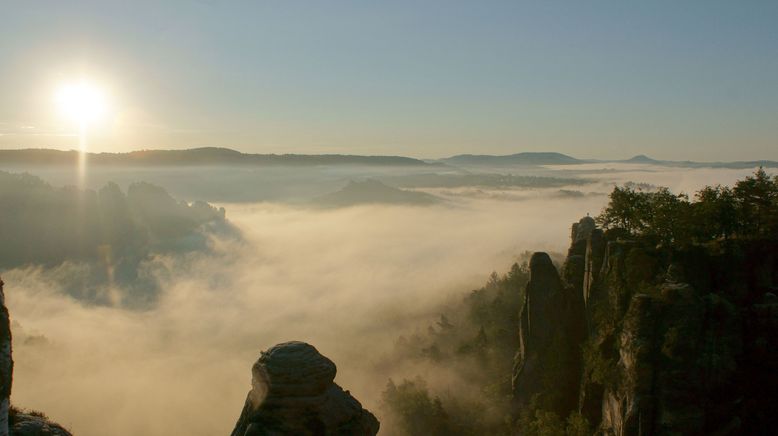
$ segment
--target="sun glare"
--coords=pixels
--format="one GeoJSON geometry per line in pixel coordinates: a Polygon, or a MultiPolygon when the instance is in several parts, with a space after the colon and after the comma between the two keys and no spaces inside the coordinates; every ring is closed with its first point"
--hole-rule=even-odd
{"type": "Polygon", "coordinates": [[[77,122],[81,125],[92,123],[104,116],[107,110],[107,102],[105,94],[99,87],[86,81],[64,85],[56,92],[56,100],[60,113],[69,120],[77,122]]]}

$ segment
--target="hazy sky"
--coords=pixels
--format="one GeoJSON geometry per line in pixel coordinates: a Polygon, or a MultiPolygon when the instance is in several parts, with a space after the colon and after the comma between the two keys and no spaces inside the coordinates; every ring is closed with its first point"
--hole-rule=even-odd
{"type": "Polygon", "coordinates": [[[93,127],[89,148],[100,151],[205,146],[223,146],[251,152],[389,154],[435,157],[467,152],[496,154],[552,150],[580,157],[627,157],[640,153],[667,159],[726,160],[766,158],[778,160],[778,1],[535,1],[279,1],[152,1],[34,1],[0,1],[0,148],[40,147],[77,148],[74,127],[58,119],[52,99],[58,86],[83,76],[107,90],[111,108],[109,116],[93,127]]]}

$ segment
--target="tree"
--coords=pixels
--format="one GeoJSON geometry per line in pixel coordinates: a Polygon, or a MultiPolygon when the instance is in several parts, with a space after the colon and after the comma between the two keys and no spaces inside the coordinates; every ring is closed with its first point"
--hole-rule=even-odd
{"type": "Polygon", "coordinates": [[[752,237],[759,237],[770,236],[772,231],[776,229],[778,222],[776,215],[778,211],[778,178],[772,180],[761,166],[754,174],[736,183],[733,190],[734,196],[739,212],[740,229],[743,236],[752,237]]]}
{"type": "Polygon", "coordinates": [[[652,192],[645,192],[630,185],[615,187],[611,194],[609,203],[597,218],[599,224],[609,230],[620,230],[632,236],[667,245],[707,241],[719,238],[775,238],[778,233],[778,177],[772,178],[760,167],[753,175],[737,182],[732,189],[719,186],[707,186],[696,193],[695,202],[690,202],[685,194],[674,194],[667,188],[661,187],[652,192]]]}
{"type": "Polygon", "coordinates": [[[695,221],[695,235],[697,239],[702,240],[713,239],[721,237],[727,239],[732,236],[738,227],[738,210],[734,194],[730,188],[718,185],[714,187],[708,186],[697,192],[696,197],[697,201],[693,204],[693,211],[692,215],[695,221]]]}
{"type": "Polygon", "coordinates": [[[437,397],[431,398],[424,380],[419,377],[412,381],[405,380],[397,386],[390,378],[386,389],[382,394],[382,406],[389,412],[397,422],[399,433],[411,436],[420,435],[444,435],[451,434],[453,429],[448,415],[444,409],[441,400],[437,397]]]}
{"type": "Polygon", "coordinates": [[[640,233],[645,227],[645,223],[644,219],[649,206],[648,194],[628,186],[620,187],[616,186],[610,195],[610,199],[609,203],[603,211],[596,219],[599,224],[605,228],[618,228],[623,229],[632,234],[640,233]]]}
{"type": "Polygon", "coordinates": [[[688,218],[688,197],[684,194],[673,194],[667,187],[661,187],[655,192],[648,194],[648,205],[643,211],[642,219],[646,223],[643,233],[656,239],[665,244],[684,242],[688,241],[690,224],[688,218]]]}

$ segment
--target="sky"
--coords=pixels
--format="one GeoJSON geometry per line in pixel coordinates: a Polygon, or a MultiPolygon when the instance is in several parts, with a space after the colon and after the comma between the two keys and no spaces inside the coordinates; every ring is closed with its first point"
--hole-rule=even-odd
{"type": "Polygon", "coordinates": [[[257,153],[336,153],[396,155],[430,158],[464,153],[507,154],[525,151],[558,151],[582,158],[626,158],[643,153],[659,159],[723,160],[778,159],[778,1],[533,1],[230,1],[0,1],[0,9],[0,148],[79,148],[78,126],[59,115],[53,97],[63,85],[84,79],[103,90],[109,105],[104,118],[87,126],[87,146],[90,151],[119,151],[217,146],[257,153]]]}

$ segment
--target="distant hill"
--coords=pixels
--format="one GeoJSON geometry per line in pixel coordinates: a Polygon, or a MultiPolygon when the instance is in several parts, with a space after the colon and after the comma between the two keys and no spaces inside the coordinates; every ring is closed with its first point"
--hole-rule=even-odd
{"type": "MultiPolygon", "coordinates": [[[[441,164],[455,166],[490,166],[495,167],[557,165],[570,165],[588,163],[625,163],[667,166],[685,168],[719,168],[742,169],[759,167],[778,168],[778,162],[766,160],[726,162],[706,162],[657,160],[641,154],[625,160],[609,160],[579,159],[557,152],[525,152],[508,155],[485,155],[463,154],[437,160],[424,161],[419,159],[399,156],[374,156],[327,154],[316,155],[300,154],[249,154],[226,148],[206,147],[181,150],[145,150],[122,153],[88,153],[87,159],[90,165],[126,167],[181,166],[330,166],[337,165],[434,167],[441,164]]],[[[0,166],[66,166],[77,165],[79,152],[48,149],[18,149],[14,150],[0,150],[0,166]]]]}
{"type": "MultiPolygon", "coordinates": [[[[315,155],[291,154],[249,154],[225,148],[206,147],[182,150],[146,150],[123,153],[88,153],[87,159],[90,165],[121,166],[204,166],[227,165],[279,165],[302,166],[327,165],[364,165],[387,166],[428,166],[429,164],[417,159],[397,156],[368,156],[329,154],[315,155]]],[[[0,150],[0,164],[21,165],[77,165],[79,152],[48,149],[21,149],[19,150],[0,150]]]]}
{"type": "Polygon", "coordinates": [[[603,161],[606,162],[611,162],[630,163],[656,165],[685,168],[716,168],[739,169],[747,169],[759,167],[774,168],[778,167],[778,162],[767,160],[745,161],[721,162],[706,162],[684,161],[657,160],[644,155],[638,155],[629,159],[620,161],[603,161]]]}
{"type": "Polygon", "coordinates": [[[564,154],[553,152],[524,152],[515,154],[499,156],[489,155],[478,155],[466,154],[458,155],[443,159],[441,161],[448,164],[459,165],[488,165],[492,166],[513,165],[555,165],[583,163],[583,161],[564,154]]]}
{"type": "Polygon", "coordinates": [[[430,205],[441,201],[436,197],[426,193],[400,189],[388,186],[377,180],[372,179],[368,179],[363,181],[351,181],[343,188],[336,192],[325,195],[314,200],[315,204],[325,207],[344,207],[362,204],[394,204],[417,205],[430,205]]]}
{"type": "Polygon", "coordinates": [[[666,166],[684,168],[714,168],[745,169],[759,167],[778,168],[778,162],[767,160],[722,162],[671,161],[667,160],[657,160],[642,154],[625,160],[608,160],[580,159],[556,152],[525,152],[509,155],[482,155],[464,154],[442,159],[436,162],[457,166],[529,166],[552,165],[570,165],[588,163],[624,163],[666,166]]]}
{"type": "Polygon", "coordinates": [[[631,158],[624,161],[622,162],[628,163],[651,164],[657,164],[661,162],[645,155],[640,154],[642,155],[637,155],[631,158]]]}

